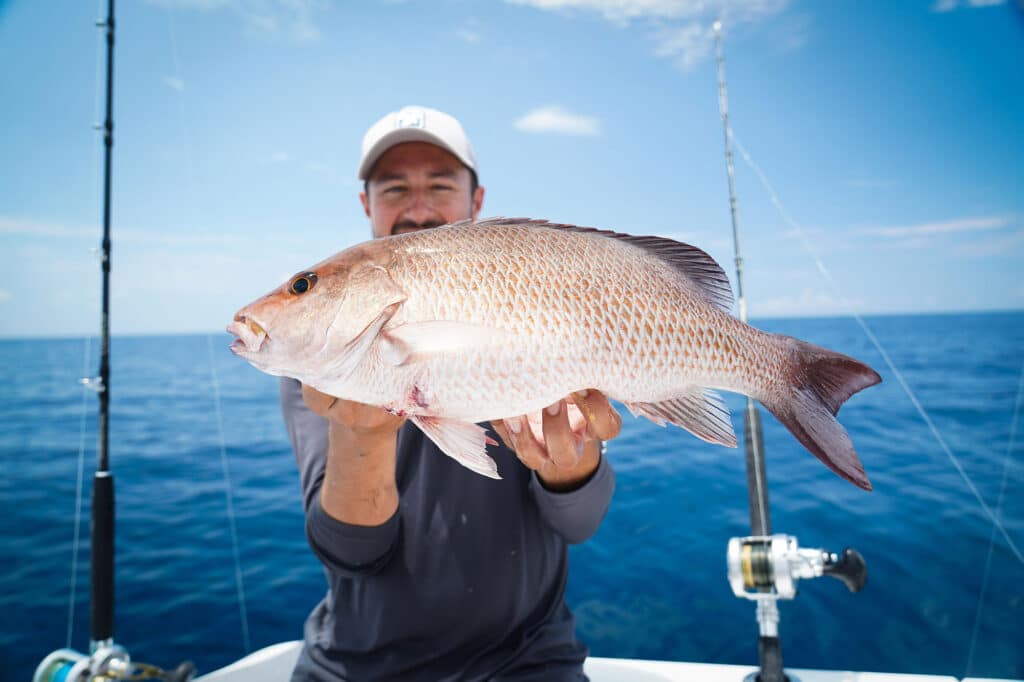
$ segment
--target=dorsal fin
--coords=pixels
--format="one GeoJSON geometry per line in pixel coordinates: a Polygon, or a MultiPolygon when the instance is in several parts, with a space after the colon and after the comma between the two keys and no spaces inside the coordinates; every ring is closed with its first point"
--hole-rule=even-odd
{"type": "MultiPolygon", "coordinates": [[[[562,229],[616,239],[629,243],[648,252],[682,273],[697,284],[699,289],[711,303],[726,312],[731,312],[734,300],[729,279],[719,264],[707,253],[694,246],[662,237],[650,236],[637,236],[589,227],[555,223],[537,219],[496,217],[477,221],[478,226],[518,226],[562,229]]],[[[461,221],[454,224],[465,224],[470,221],[461,221]]]]}

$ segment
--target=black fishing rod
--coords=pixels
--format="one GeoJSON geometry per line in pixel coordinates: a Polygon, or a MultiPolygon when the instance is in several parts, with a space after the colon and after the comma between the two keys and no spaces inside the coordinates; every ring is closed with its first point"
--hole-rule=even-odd
{"type": "Polygon", "coordinates": [[[105,152],[104,177],[103,236],[101,245],[102,295],[100,363],[98,389],[99,406],[98,463],[93,477],[91,544],[91,594],[90,651],[113,644],[114,624],[114,480],[109,468],[108,439],[109,429],[110,381],[110,287],[111,253],[110,225],[111,213],[111,173],[113,138],[113,59],[115,23],[114,16],[114,0],[108,0],[107,19],[97,25],[105,29],[107,50],[106,79],[106,111],[103,130],[105,152]]]}
{"type": "MultiPolygon", "coordinates": [[[[764,451],[760,414],[753,399],[748,396],[744,413],[744,439],[751,527],[751,536],[770,536],[771,528],[764,451]]],[[[743,285],[743,263],[740,247],[731,138],[728,116],[728,103],[721,38],[721,22],[716,21],[713,26],[715,35],[720,114],[722,118],[734,249],[739,315],[742,322],[747,322],[747,311],[743,285]]],[[[758,601],[758,619],[761,631],[759,640],[760,682],[782,682],[786,679],[782,671],[781,644],[777,632],[778,616],[773,599],[758,601]]]]}
{"type": "MultiPolygon", "coordinates": [[[[866,581],[866,564],[857,550],[848,548],[840,555],[821,549],[801,549],[796,538],[788,535],[772,534],[768,499],[767,478],[760,413],[753,399],[748,397],[744,413],[744,439],[751,527],[751,537],[730,539],[727,552],[728,577],[735,595],[757,602],[759,672],[748,677],[746,682],[791,682],[783,669],[777,600],[795,598],[798,579],[830,575],[842,581],[852,593],[862,589],[866,581]]],[[[717,20],[713,26],[715,38],[720,110],[723,128],[734,250],[739,317],[745,323],[748,318],[743,286],[743,261],[740,248],[732,150],[732,132],[729,124],[727,91],[721,38],[722,24],[717,20]]]]}
{"type": "Polygon", "coordinates": [[[144,663],[133,663],[127,650],[114,643],[114,482],[109,463],[110,349],[111,196],[113,131],[113,92],[114,0],[107,0],[107,17],[95,24],[105,32],[107,60],[106,71],[106,112],[102,128],[105,148],[104,173],[103,237],[101,244],[102,295],[100,368],[97,378],[82,379],[84,385],[96,391],[99,399],[98,460],[93,480],[91,515],[91,579],[89,656],[70,649],[59,649],[47,655],[38,666],[32,678],[33,682],[82,682],[149,679],[170,682],[189,682],[195,673],[194,665],[188,661],[169,671],[144,663]]]}

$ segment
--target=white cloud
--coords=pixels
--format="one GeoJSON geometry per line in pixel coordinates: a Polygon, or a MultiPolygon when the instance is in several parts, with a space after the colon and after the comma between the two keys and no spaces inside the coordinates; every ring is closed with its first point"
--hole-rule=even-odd
{"type": "MultiPolygon", "coordinates": [[[[641,23],[650,34],[654,43],[656,55],[673,59],[680,68],[688,70],[709,56],[713,48],[712,23],[721,19],[725,32],[743,23],[755,23],[781,12],[788,4],[789,0],[505,0],[510,3],[548,11],[595,13],[616,26],[626,26],[635,21],[641,23]]],[[[807,21],[793,23],[780,38],[785,49],[795,49],[806,42],[807,21]]]]}
{"type": "Polygon", "coordinates": [[[684,19],[700,17],[729,15],[743,17],[751,17],[767,13],[774,13],[787,4],[788,0],[506,0],[512,4],[529,6],[548,11],[574,10],[599,13],[606,20],[619,23],[640,19],[684,19]]]}
{"type": "MultiPolygon", "coordinates": [[[[204,230],[192,233],[171,233],[155,229],[143,230],[118,226],[112,226],[112,240],[119,242],[172,245],[223,244],[248,244],[251,240],[245,237],[230,234],[218,233],[217,229],[204,230]]],[[[100,224],[92,227],[45,222],[9,219],[0,216],[0,234],[46,239],[55,238],[89,239],[98,242],[102,239],[102,228],[100,224]]]]}
{"type": "Polygon", "coordinates": [[[90,238],[101,239],[100,227],[93,227],[71,226],[62,224],[13,219],[0,217],[0,234],[15,235],[34,237],[55,237],[90,238]]]}
{"type": "Polygon", "coordinates": [[[932,7],[932,12],[944,13],[952,11],[962,7],[970,9],[984,8],[998,6],[1004,4],[1006,0],[937,0],[932,7]]]}
{"type": "Polygon", "coordinates": [[[288,162],[291,158],[288,152],[282,151],[276,151],[269,155],[267,161],[271,163],[283,163],[288,162]]]}
{"type": "Polygon", "coordinates": [[[152,4],[178,10],[199,11],[230,10],[239,17],[247,31],[258,34],[282,34],[296,42],[311,42],[319,39],[321,34],[315,20],[315,13],[327,5],[323,0],[147,0],[152,4]]]}
{"type": "Polygon", "coordinates": [[[712,52],[714,33],[710,25],[698,22],[692,22],[683,25],[659,30],[656,39],[657,44],[655,50],[656,56],[673,58],[678,65],[687,70],[704,60],[712,52]]]}
{"type": "Polygon", "coordinates": [[[866,302],[861,298],[849,298],[839,299],[817,288],[805,287],[798,296],[786,296],[773,298],[762,301],[751,301],[749,309],[751,317],[784,317],[813,316],[845,314],[855,310],[863,310],[866,302]]]}
{"type": "Polygon", "coordinates": [[[477,44],[481,42],[483,38],[479,21],[474,18],[471,18],[466,20],[462,26],[456,29],[455,34],[460,39],[469,44],[477,44]]]}
{"type": "Polygon", "coordinates": [[[481,42],[482,38],[481,33],[465,28],[461,28],[456,31],[456,35],[465,42],[471,44],[477,44],[481,42]]]}
{"type": "Polygon", "coordinates": [[[576,10],[595,12],[612,22],[624,22],[640,18],[677,18],[691,16],[702,13],[703,2],[686,0],[507,0],[512,4],[529,6],[548,11],[576,10]]]}
{"type": "Polygon", "coordinates": [[[601,134],[600,122],[595,117],[573,113],[559,106],[546,106],[534,109],[514,122],[514,126],[520,131],[530,133],[551,133],[581,136],[597,136],[601,134]]]}
{"type": "Polygon", "coordinates": [[[1012,220],[1006,216],[992,216],[990,217],[976,217],[899,226],[863,228],[858,232],[887,237],[915,237],[931,235],[993,230],[1001,229],[1007,226],[1012,220]]]}
{"type": "Polygon", "coordinates": [[[0,288],[0,303],[3,303],[12,299],[12,294],[8,291],[0,288]]]}
{"type": "Polygon", "coordinates": [[[1024,230],[988,235],[984,238],[973,240],[967,243],[958,245],[953,251],[957,254],[968,257],[980,257],[1005,256],[1020,259],[1022,255],[1021,250],[1024,245],[1024,230]]]}
{"type": "Polygon", "coordinates": [[[163,79],[163,83],[167,86],[176,91],[181,92],[185,89],[185,85],[184,81],[180,78],[172,76],[165,76],[163,79]]]}

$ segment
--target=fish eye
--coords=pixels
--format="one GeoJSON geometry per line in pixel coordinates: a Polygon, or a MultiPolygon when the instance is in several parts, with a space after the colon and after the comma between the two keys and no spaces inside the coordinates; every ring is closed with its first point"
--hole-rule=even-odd
{"type": "Polygon", "coordinates": [[[289,286],[289,292],[296,295],[300,295],[305,293],[313,287],[317,280],[317,275],[312,272],[307,272],[293,278],[289,286]]]}

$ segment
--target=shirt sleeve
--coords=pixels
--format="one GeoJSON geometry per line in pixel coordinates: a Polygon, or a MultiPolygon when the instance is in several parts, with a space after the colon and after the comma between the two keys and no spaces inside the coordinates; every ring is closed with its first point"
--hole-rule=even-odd
{"type": "Polygon", "coordinates": [[[603,451],[598,466],[590,479],[579,488],[568,492],[556,492],[545,489],[534,471],[531,477],[529,488],[542,516],[550,526],[570,544],[579,544],[590,538],[597,530],[609,507],[615,485],[615,475],[603,451]]]}
{"type": "Polygon", "coordinates": [[[280,382],[280,399],[282,412],[300,476],[306,519],[306,535],[312,550],[328,569],[347,575],[369,575],[379,572],[391,558],[397,544],[400,523],[398,511],[382,525],[369,527],[348,524],[333,518],[323,510],[320,500],[320,492],[324,476],[328,443],[327,420],[308,409],[303,401],[301,382],[290,378],[282,378],[280,382]]]}

